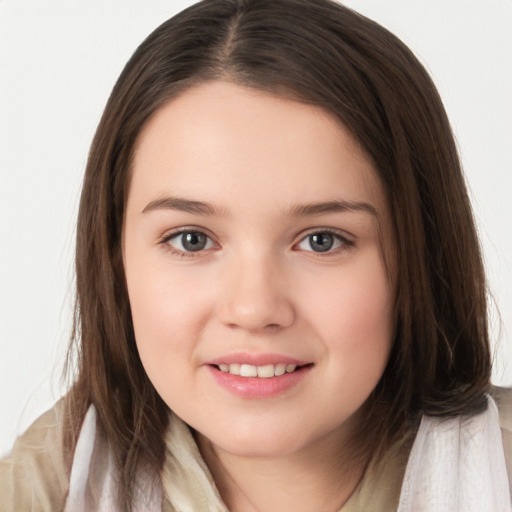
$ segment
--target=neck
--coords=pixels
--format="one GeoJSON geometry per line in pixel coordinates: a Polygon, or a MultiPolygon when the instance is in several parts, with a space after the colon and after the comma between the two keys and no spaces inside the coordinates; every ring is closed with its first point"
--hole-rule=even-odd
{"type": "Polygon", "coordinates": [[[246,457],[229,453],[214,445],[202,435],[197,433],[197,442],[203,457],[211,472],[221,496],[231,512],[269,512],[287,510],[298,512],[309,512],[318,510],[335,512],[341,508],[355,490],[363,475],[365,463],[357,460],[346,450],[347,444],[331,439],[321,439],[312,446],[292,454],[275,457],[246,457]]]}

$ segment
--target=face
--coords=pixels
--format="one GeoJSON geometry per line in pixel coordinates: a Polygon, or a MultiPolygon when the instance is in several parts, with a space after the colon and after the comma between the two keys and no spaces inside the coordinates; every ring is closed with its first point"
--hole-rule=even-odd
{"type": "Polygon", "coordinates": [[[393,332],[394,289],[383,261],[382,252],[392,246],[389,214],[384,194],[373,167],[344,127],[320,108],[227,83],[215,82],[196,86],[161,108],[143,130],[135,153],[123,237],[123,255],[136,340],[142,364],[157,391],[172,410],[218,448],[239,455],[280,456],[311,448],[321,439],[340,440],[351,434],[351,422],[378,382],[387,363],[393,332]]]}

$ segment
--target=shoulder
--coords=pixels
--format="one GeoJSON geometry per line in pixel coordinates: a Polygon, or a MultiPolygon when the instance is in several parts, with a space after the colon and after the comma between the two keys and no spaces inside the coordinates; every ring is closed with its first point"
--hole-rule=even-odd
{"type": "Polygon", "coordinates": [[[16,441],[10,454],[0,460],[0,511],[17,511],[21,510],[44,511],[62,510],[68,490],[70,469],[66,460],[63,447],[64,409],[64,398],[51,409],[38,418],[16,441]]]}
{"type": "MultiPolygon", "coordinates": [[[[397,511],[403,479],[411,451],[416,435],[416,429],[409,431],[409,435],[395,443],[381,461],[370,467],[358,488],[340,512],[397,511]]],[[[512,492],[512,388],[505,388],[493,387],[491,393],[499,412],[499,419],[510,487],[512,492]]]]}
{"type": "Polygon", "coordinates": [[[512,388],[509,388],[493,386],[491,392],[491,394],[497,405],[499,411],[500,417],[500,426],[505,432],[512,433],[512,388]]]}
{"type": "Polygon", "coordinates": [[[499,413],[499,418],[502,435],[503,444],[509,480],[510,488],[512,492],[512,388],[497,387],[493,387],[491,391],[492,397],[496,403],[499,413]]]}

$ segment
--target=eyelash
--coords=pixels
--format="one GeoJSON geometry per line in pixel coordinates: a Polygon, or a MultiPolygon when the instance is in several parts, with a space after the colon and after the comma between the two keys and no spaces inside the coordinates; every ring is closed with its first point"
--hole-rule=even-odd
{"type": "Polygon", "coordinates": [[[196,251],[184,251],[177,249],[168,243],[173,239],[177,238],[181,235],[190,234],[194,233],[195,234],[204,235],[209,241],[213,242],[214,245],[218,246],[211,236],[207,234],[204,230],[200,228],[189,227],[185,227],[177,230],[169,234],[165,235],[160,239],[158,243],[174,256],[178,256],[184,258],[192,258],[196,257],[200,254],[211,249],[203,249],[196,251]]]}
{"type": "MultiPolygon", "coordinates": [[[[333,236],[341,245],[333,250],[330,248],[325,251],[303,251],[310,253],[316,257],[326,257],[346,251],[352,248],[356,244],[346,234],[331,228],[316,228],[302,234],[299,241],[293,244],[292,249],[294,249],[304,242],[310,237],[314,235],[328,234],[333,236]]],[[[220,246],[202,228],[185,227],[164,236],[157,242],[173,255],[183,258],[194,258],[213,248],[201,249],[195,251],[183,251],[174,247],[169,244],[170,240],[186,234],[194,234],[203,235],[211,242],[218,248],[220,246]]]]}
{"type": "Polygon", "coordinates": [[[298,246],[314,235],[327,234],[332,235],[334,239],[340,243],[340,247],[332,249],[330,248],[324,252],[318,251],[304,251],[312,254],[310,256],[319,257],[327,257],[345,252],[354,247],[355,243],[353,239],[349,238],[348,234],[332,228],[315,228],[305,233],[301,234],[301,237],[299,241],[293,245],[293,249],[298,246]]]}

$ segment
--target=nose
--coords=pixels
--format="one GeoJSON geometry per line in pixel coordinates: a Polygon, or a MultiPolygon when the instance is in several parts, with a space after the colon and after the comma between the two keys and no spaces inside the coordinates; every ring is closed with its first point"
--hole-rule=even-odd
{"type": "Polygon", "coordinates": [[[253,257],[229,266],[226,270],[226,277],[223,288],[220,293],[221,299],[218,305],[218,315],[221,322],[232,328],[240,328],[252,332],[275,331],[291,326],[295,319],[295,311],[284,274],[269,258],[259,258],[253,257]]]}

